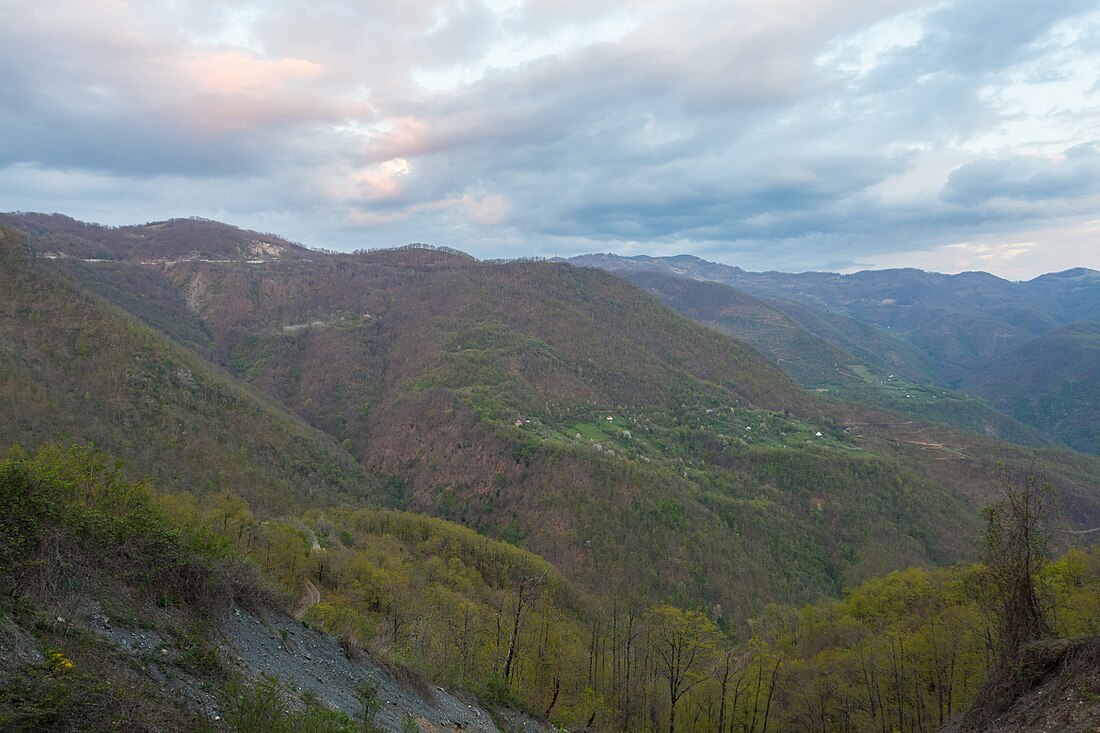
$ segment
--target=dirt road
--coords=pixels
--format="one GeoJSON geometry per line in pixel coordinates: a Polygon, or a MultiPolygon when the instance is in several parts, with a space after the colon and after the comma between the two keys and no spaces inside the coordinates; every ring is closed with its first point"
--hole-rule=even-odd
{"type": "Polygon", "coordinates": [[[319,592],[315,585],[307,577],[305,580],[305,593],[299,602],[299,604],[294,614],[295,618],[300,620],[304,615],[308,608],[320,602],[321,597],[319,592]]]}

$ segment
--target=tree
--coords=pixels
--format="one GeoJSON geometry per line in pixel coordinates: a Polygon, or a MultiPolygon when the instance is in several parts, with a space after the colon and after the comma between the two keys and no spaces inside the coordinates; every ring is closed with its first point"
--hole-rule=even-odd
{"type": "Polygon", "coordinates": [[[1050,488],[1040,481],[1033,468],[1029,466],[1017,481],[1011,481],[1007,474],[998,482],[1002,499],[985,510],[987,525],[982,557],[991,589],[991,596],[999,639],[997,662],[958,725],[958,730],[989,730],[991,722],[1031,688],[1035,679],[1025,671],[1030,667],[1024,663],[1028,644],[1049,635],[1052,629],[1036,592],[1036,579],[1047,558],[1049,536],[1046,523],[1049,513],[1050,488]]]}
{"type": "Polygon", "coordinates": [[[239,496],[227,490],[222,490],[211,498],[210,519],[216,528],[221,534],[235,543],[243,550],[242,541],[245,530],[251,527],[256,522],[247,503],[239,496]]]}
{"type": "Polygon", "coordinates": [[[525,607],[545,581],[547,572],[544,570],[542,574],[537,576],[527,576],[520,578],[517,584],[513,621],[509,636],[507,653],[503,668],[503,677],[506,683],[511,680],[516,648],[519,638],[523,612],[525,607]]]}
{"type": "Polygon", "coordinates": [[[1048,528],[1050,487],[1041,481],[1030,466],[1014,484],[1007,475],[998,482],[1002,499],[986,509],[986,531],[982,558],[987,568],[993,589],[998,624],[1001,659],[1002,663],[1013,660],[1021,646],[1050,634],[1050,628],[1045,612],[1039,600],[1035,585],[1036,579],[1047,558],[1049,539],[1048,528]]]}
{"type": "Polygon", "coordinates": [[[667,605],[661,605],[651,610],[649,616],[649,629],[650,641],[656,653],[660,669],[667,684],[670,696],[669,733],[674,733],[676,720],[677,707],[683,696],[695,686],[708,679],[705,670],[710,661],[716,645],[718,633],[712,622],[703,614],[697,611],[686,611],[667,605]]]}

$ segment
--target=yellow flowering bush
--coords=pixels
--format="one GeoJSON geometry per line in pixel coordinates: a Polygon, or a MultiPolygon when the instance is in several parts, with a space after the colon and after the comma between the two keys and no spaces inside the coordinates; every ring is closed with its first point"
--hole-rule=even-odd
{"type": "Polygon", "coordinates": [[[69,671],[74,667],[74,663],[62,653],[60,649],[53,648],[46,650],[46,661],[52,672],[65,672],[69,671]]]}

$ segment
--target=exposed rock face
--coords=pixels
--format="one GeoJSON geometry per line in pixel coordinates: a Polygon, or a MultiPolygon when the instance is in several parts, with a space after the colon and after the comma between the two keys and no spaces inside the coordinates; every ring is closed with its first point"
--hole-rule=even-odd
{"type": "MultiPolygon", "coordinates": [[[[358,719],[362,710],[362,690],[366,684],[376,688],[380,707],[373,721],[380,731],[401,732],[408,718],[414,719],[423,733],[446,733],[459,730],[471,733],[501,733],[498,720],[511,732],[548,733],[552,727],[523,713],[498,712],[496,718],[470,697],[453,694],[410,673],[384,668],[364,652],[350,659],[338,639],[310,628],[282,611],[266,608],[256,611],[232,608],[211,632],[221,650],[223,659],[246,679],[258,680],[264,675],[278,678],[287,694],[287,706],[301,707],[300,695],[309,692],[327,706],[358,719]]],[[[152,628],[133,627],[108,615],[97,601],[91,601],[74,608],[70,618],[57,617],[56,624],[72,633],[91,633],[124,659],[177,706],[189,710],[200,719],[220,720],[221,702],[216,685],[181,663],[182,651],[152,628]]],[[[45,663],[40,641],[11,619],[0,619],[0,678],[45,663]]]]}
{"type": "MultiPolygon", "coordinates": [[[[226,651],[246,675],[257,677],[262,674],[276,676],[293,692],[311,691],[328,706],[356,717],[361,710],[360,691],[364,684],[378,684],[378,698],[382,705],[374,722],[385,731],[401,731],[406,715],[415,719],[423,731],[431,733],[450,730],[463,730],[472,733],[500,733],[490,714],[471,699],[462,699],[436,686],[402,679],[375,663],[365,651],[360,659],[349,659],[339,642],[329,635],[310,629],[286,614],[270,610],[254,613],[241,609],[232,609],[224,620],[226,651]]],[[[519,728],[545,730],[533,720],[518,720],[519,728]]]]}

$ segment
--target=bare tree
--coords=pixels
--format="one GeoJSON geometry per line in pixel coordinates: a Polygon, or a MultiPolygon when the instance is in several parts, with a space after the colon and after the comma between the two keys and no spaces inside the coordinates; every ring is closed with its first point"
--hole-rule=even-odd
{"type": "Polygon", "coordinates": [[[511,680],[516,649],[520,632],[523,612],[527,604],[535,595],[546,579],[547,572],[544,570],[539,576],[527,576],[520,579],[517,584],[515,606],[509,637],[507,654],[503,669],[503,677],[506,682],[511,680]]]}
{"type": "Polygon", "coordinates": [[[982,558],[987,568],[993,588],[1000,636],[1001,661],[1005,662],[1014,658],[1022,645],[1049,635],[1050,627],[1036,590],[1036,577],[1047,559],[1049,531],[1047,527],[1050,511],[1050,489],[1036,474],[1030,466],[1015,483],[1007,475],[998,482],[1003,499],[986,509],[986,532],[982,558]]]}

